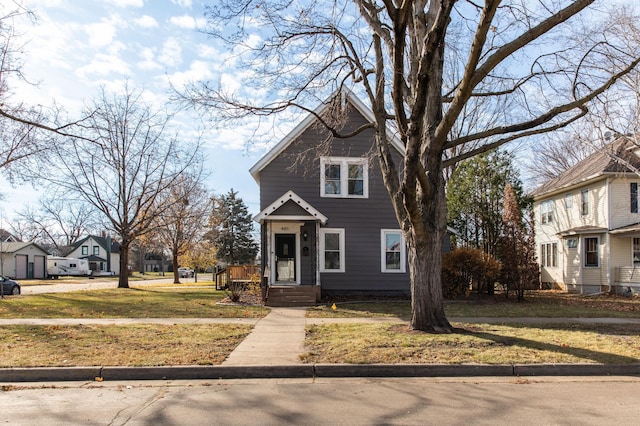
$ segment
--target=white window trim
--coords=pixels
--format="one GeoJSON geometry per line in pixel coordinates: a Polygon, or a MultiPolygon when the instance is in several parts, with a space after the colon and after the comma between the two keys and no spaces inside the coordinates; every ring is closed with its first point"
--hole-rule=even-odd
{"type": "Polygon", "coordinates": [[[557,241],[541,243],[540,252],[540,265],[545,268],[558,268],[558,256],[559,258],[558,248],[559,246],[557,241]],[[548,258],[550,258],[551,262],[547,262],[548,258]]]}
{"type": "Polygon", "coordinates": [[[540,203],[540,210],[541,218],[540,220],[541,224],[550,223],[554,222],[554,200],[547,200],[540,203]]]}
{"type": "Polygon", "coordinates": [[[320,272],[333,273],[345,273],[345,228],[320,228],[320,253],[319,260],[320,266],[320,272]],[[339,234],[340,265],[340,269],[325,269],[325,234],[339,234]]]}
{"type": "Polygon", "coordinates": [[[321,197],[332,198],[368,198],[368,162],[367,158],[357,157],[320,157],[320,193],[321,197]],[[340,180],[340,194],[325,194],[325,164],[340,164],[341,171],[340,180]],[[348,194],[348,165],[363,165],[363,195],[348,194]]]}
{"type": "Polygon", "coordinates": [[[406,273],[406,245],[404,237],[400,229],[381,229],[381,273],[406,273]],[[386,234],[399,234],[401,239],[400,254],[400,269],[386,269],[386,234]]]}
{"type": "Polygon", "coordinates": [[[584,237],[583,244],[584,245],[583,252],[584,259],[583,260],[583,267],[586,268],[599,268],[601,263],[600,258],[600,238],[598,237],[584,237]],[[596,240],[596,258],[597,264],[595,265],[587,265],[587,239],[591,239],[592,238],[596,240]]]}

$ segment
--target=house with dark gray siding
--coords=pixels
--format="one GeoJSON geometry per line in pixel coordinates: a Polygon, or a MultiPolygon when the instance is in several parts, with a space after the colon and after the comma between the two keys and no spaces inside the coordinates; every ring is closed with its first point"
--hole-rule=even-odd
{"type": "MultiPolygon", "coordinates": [[[[354,94],[346,92],[337,115],[335,104],[323,104],[307,117],[249,170],[260,187],[260,213],[253,218],[260,223],[264,296],[268,305],[286,305],[315,302],[325,295],[350,293],[408,294],[410,289],[405,243],[382,177],[375,148],[374,129],[369,128],[348,139],[334,138],[315,118],[330,113],[341,120],[342,133],[347,134],[373,121],[372,112],[354,94]]],[[[402,145],[395,140],[394,145],[401,160],[402,145]]]]}

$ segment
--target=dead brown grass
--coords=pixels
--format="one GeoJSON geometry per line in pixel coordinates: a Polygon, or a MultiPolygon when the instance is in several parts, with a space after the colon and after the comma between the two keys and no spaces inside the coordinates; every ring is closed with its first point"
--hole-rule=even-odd
{"type": "Polygon", "coordinates": [[[98,366],[152,366],[175,365],[213,365],[220,364],[251,330],[251,326],[247,325],[211,324],[207,325],[136,325],[114,326],[85,325],[71,326],[5,326],[0,329],[0,367],[98,366]]]}

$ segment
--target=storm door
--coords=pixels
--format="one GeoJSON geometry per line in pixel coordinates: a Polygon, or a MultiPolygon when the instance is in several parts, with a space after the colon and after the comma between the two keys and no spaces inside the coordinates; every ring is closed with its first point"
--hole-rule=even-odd
{"type": "Polygon", "coordinates": [[[276,282],[296,282],[296,234],[275,234],[276,268],[276,282]]]}

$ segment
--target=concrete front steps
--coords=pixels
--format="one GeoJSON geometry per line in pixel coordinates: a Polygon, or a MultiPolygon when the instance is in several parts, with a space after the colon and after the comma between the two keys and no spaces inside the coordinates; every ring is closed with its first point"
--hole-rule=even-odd
{"type": "Polygon", "coordinates": [[[319,287],[311,285],[287,285],[285,286],[273,286],[269,287],[265,304],[266,306],[277,307],[313,306],[315,306],[319,296],[319,287]]]}

